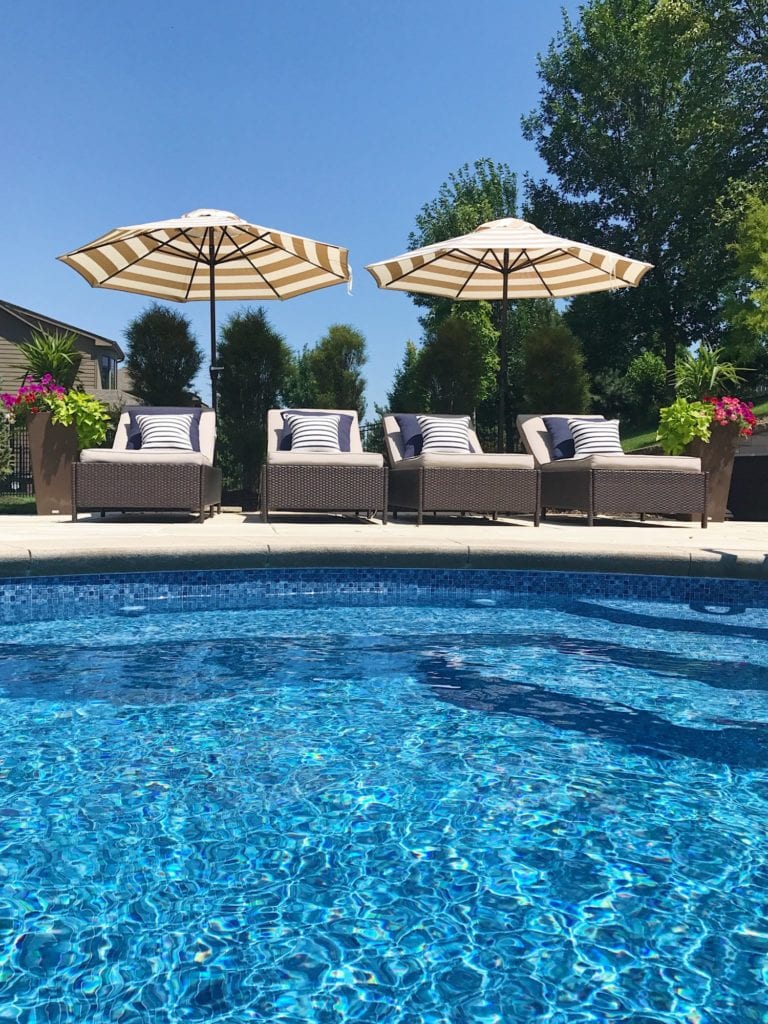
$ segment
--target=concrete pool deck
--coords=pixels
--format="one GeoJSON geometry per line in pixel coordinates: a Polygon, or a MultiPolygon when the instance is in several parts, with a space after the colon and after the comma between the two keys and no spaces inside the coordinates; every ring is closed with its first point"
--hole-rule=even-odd
{"type": "Polygon", "coordinates": [[[581,517],[551,517],[536,530],[529,519],[430,518],[418,529],[412,519],[402,518],[384,526],[379,522],[327,516],[278,515],[270,524],[262,524],[257,513],[227,511],[201,525],[192,518],[108,515],[105,519],[83,515],[75,524],[66,516],[0,516],[0,576],[5,578],[89,573],[252,568],[357,566],[551,570],[637,573],[685,576],[768,579],[768,523],[728,522],[703,529],[697,524],[676,521],[601,519],[590,529],[581,517]]]}

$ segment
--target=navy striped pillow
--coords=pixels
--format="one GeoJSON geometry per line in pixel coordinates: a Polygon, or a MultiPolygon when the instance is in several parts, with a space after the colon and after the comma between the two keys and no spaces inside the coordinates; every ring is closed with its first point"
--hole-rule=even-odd
{"type": "Polygon", "coordinates": [[[437,417],[425,416],[417,416],[423,439],[422,452],[465,453],[472,451],[469,437],[470,421],[468,416],[441,416],[437,417]]]}
{"type": "Polygon", "coordinates": [[[573,436],[576,458],[597,454],[624,455],[619,435],[619,420],[589,420],[574,418],[568,418],[568,425],[573,436]]]}
{"type": "Polygon", "coordinates": [[[155,415],[139,415],[135,417],[141,433],[141,450],[165,450],[169,449],[190,451],[194,450],[191,438],[191,430],[193,418],[193,414],[155,415]]]}
{"type": "Polygon", "coordinates": [[[292,436],[291,451],[319,451],[340,452],[339,433],[340,416],[331,414],[325,415],[286,414],[284,418],[285,426],[292,436]]]}

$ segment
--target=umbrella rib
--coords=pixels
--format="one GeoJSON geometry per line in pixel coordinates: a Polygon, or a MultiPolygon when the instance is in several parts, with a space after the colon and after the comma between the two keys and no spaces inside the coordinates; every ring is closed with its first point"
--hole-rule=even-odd
{"type": "Polygon", "coordinates": [[[184,301],[188,301],[191,290],[198,267],[202,264],[210,264],[210,260],[205,258],[204,249],[204,239],[197,243],[183,230],[182,234],[188,242],[197,248],[197,255],[194,259],[194,265],[187,284],[184,301]]]}
{"type": "MultiPolygon", "coordinates": [[[[228,235],[227,236],[241,258],[245,259],[254,271],[261,279],[264,284],[271,290],[277,299],[281,299],[281,295],[275,286],[268,279],[260,269],[254,262],[252,257],[248,253],[235,239],[228,235]]],[[[264,235],[257,235],[249,233],[252,238],[258,241],[263,239],[264,235]]],[[[270,245],[272,249],[277,248],[270,241],[270,245]]],[[[223,263],[228,261],[226,258],[223,263]]]]}
{"type": "MultiPolygon", "coordinates": [[[[464,290],[470,283],[473,277],[481,265],[488,266],[482,262],[484,258],[483,256],[481,259],[475,260],[470,272],[456,294],[456,298],[459,298],[464,290]]],[[[492,250],[486,250],[484,255],[487,256],[492,250]]]]}
{"type": "MultiPolygon", "coordinates": [[[[285,247],[276,243],[270,239],[270,244],[273,248],[281,251],[297,259],[301,259],[306,264],[331,275],[342,281],[348,279],[341,275],[331,270],[319,263],[306,257],[300,257],[285,247]]],[[[261,239],[265,235],[257,235],[244,228],[244,233],[257,240],[261,239]]],[[[335,248],[324,243],[312,243],[315,244],[324,244],[328,248],[332,249],[335,248]]],[[[274,230],[274,233],[279,234],[282,232],[274,230]]]]}
{"type": "MultiPolygon", "coordinates": [[[[162,241],[154,238],[151,233],[147,233],[146,237],[151,238],[153,242],[157,243],[155,247],[137,256],[133,259],[126,262],[112,273],[105,277],[98,283],[101,285],[129,269],[146,258],[150,253],[154,254],[171,240],[162,241]]],[[[78,254],[101,250],[105,246],[101,245],[89,245],[75,251],[78,254]]],[[[129,241],[129,239],[117,239],[114,243],[108,243],[112,245],[122,241],[129,241]]],[[[185,233],[179,231],[174,237],[174,239],[185,233]]],[[[172,247],[171,251],[175,251],[172,247]]]]}

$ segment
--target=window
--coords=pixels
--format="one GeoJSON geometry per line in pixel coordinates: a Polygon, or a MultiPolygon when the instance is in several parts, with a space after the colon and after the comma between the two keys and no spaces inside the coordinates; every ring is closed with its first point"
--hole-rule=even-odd
{"type": "Polygon", "coordinates": [[[102,389],[109,390],[115,390],[117,387],[117,361],[113,358],[103,354],[100,358],[100,385],[102,389]]]}

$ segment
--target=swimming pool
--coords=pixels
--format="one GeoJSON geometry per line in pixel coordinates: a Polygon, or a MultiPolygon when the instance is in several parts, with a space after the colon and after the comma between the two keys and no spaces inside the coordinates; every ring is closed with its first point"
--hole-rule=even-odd
{"type": "Polygon", "coordinates": [[[765,585],[735,581],[502,572],[309,570],[84,577],[0,582],[0,794],[0,1021],[318,1021],[401,1021],[416,1024],[633,1021],[735,1024],[767,1020],[768,594],[765,585]]]}

